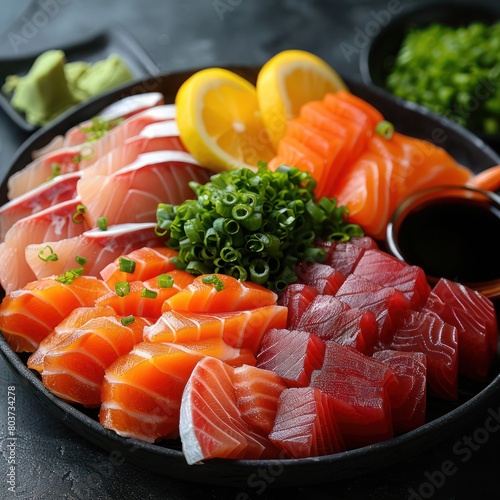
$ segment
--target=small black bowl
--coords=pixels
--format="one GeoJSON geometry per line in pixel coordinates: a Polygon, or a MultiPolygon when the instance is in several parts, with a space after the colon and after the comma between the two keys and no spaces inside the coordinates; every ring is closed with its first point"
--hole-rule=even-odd
{"type": "MultiPolygon", "coordinates": [[[[481,22],[485,24],[491,24],[500,19],[500,9],[470,3],[470,4],[444,2],[446,3],[431,4],[410,9],[407,5],[402,13],[394,18],[373,38],[371,42],[360,54],[360,71],[362,79],[366,84],[373,84],[387,90],[386,81],[393,68],[397,55],[408,32],[413,29],[424,28],[434,23],[438,23],[454,27],[466,26],[474,22],[481,22]]],[[[500,136],[475,133],[496,150],[500,152],[500,136]]]]}

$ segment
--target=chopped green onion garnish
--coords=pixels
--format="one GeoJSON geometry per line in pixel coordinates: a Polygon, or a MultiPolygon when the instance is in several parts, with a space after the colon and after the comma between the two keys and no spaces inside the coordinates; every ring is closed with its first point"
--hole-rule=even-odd
{"type": "Polygon", "coordinates": [[[57,281],[64,284],[72,284],[74,279],[83,275],[83,269],[82,267],[78,267],[67,271],[56,278],[54,279],[57,281]]]}
{"type": "Polygon", "coordinates": [[[206,284],[212,284],[216,290],[217,292],[222,291],[225,287],[223,283],[217,275],[207,275],[209,276],[205,276],[202,278],[202,282],[206,284]]]}
{"type": "Polygon", "coordinates": [[[103,216],[97,219],[97,225],[102,231],[106,231],[107,229],[107,217],[103,216]]]}
{"type": "Polygon", "coordinates": [[[76,155],[72,157],[71,161],[74,163],[79,163],[81,161],[81,157],[80,155],[76,155]]]}
{"type": "Polygon", "coordinates": [[[129,273],[131,274],[135,272],[136,266],[136,262],[133,260],[126,257],[119,257],[119,270],[122,272],[129,273]]]}
{"type": "Polygon", "coordinates": [[[51,246],[47,245],[39,251],[38,256],[42,261],[47,262],[55,261],[59,260],[57,255],[53,250],[51,246]]]}
{"type": "Polygon", "coordinates": [[[121,324],[125,326],[127,326],[135,322],[135,317],[132,315],[128,315],[130,316],[123,317],[121,320],[121,324]]]}
{"type": "Polygon", "coordinates": [[[80,266],[82,266],[87,262],[87,258],[81,256],[77,256],[76,255],[75,260],[80,266]]]}
{"type": "Polygon", "coordinates": [[[123,282],[117,282],[114,287],[115,291],[118,296],[123,297],[129,294],[130,292],[130,283],[125,281],[121,281],[123,282]]]}
{"type": "Polygon", "coordinates": [[[74,223],[82,223],[84,219],[83,216],[85,214],[86,208],[83,204],[78,204],[76,208],[76,211],[74,215],[73,213],[72,219],[74,223]]]}
{"type": "Polygon", "coordinates": [[[158,276],[158,286],[161,288],[172,288],[174,284],[174,278],[170,275],[166,274],[162,274],[158,276]]]}
{"type": "Polygon", "coordinates": [[[156,291],[145,288],[141,291],[141,297],[146,298],[151,298],[153,299],[157,297],[158,293],[156,291]]]}
{"type": "Polygon", "coordinates": [[[394,125],[392,123],[385,120],[381,120],[375,127],[375,132],[382,136],[383,137],[388,140],[392,138],[395,131],[394,125]]]}
{"type": "Polygon", "coordinates": [[[51,174],[49,178],[46,180],[51,180],[60,175],[61,175],[62,171],[62,169],[61,164],[53,162],[50,166],[51,170],[51,174]]]}

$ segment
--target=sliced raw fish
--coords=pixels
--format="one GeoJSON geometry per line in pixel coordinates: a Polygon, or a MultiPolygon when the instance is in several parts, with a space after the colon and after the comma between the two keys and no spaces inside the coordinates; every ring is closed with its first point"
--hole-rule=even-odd
{"type": "Polygon", "coordinates": [[[287,389],[287,385],[275,372],[258,368],[250,365],[244,365],[234,369],[233,380],[237,406],[244,421],[254,429],[259,429],[259,432],[266,436],[271,432],[275,421],[278,399],[283,390],[287,389]]]}
{"type": "Polygon", "coordinates": [[[151,247],[144,246],[136,249],[126,254],[121,255],[101,270],[100,274],[103,280],[112,288],[119,282],[144,281],[162,274],[176,269],[171,259],[179,254],[178,252],[169,248],[164,245],[158,246],[151,247]],[[134,269],[129,268],[130,264],[134,269]],[[127,265],[123,262],[127,262],[127,265]]]}
{"type": "Polygon", "coordinates": [[[427,281],[426,276],[423,270],[416,266],[410,266],[386,253],[379,250],[366,250],[356,265],[353,271],[356,274],[384,286],[391,287],[404,293],[411,303],[413,309],[418,310],[423,307],[430,293],[431,288],[427,281]]]}
{"type": "Polygon", "coordinates": [[[497,351],[498,337],[498,331],[496,313],[493,303],[485,296],[461,284],[442,278],[433,288],[425,307],[434,312],[447,323],[457,328],[459,348],[458,364],[460,373],[468,377],[481,381],[485,380],[497,351]]]}
{"type": "Polygon", "coordinates": [[[427,356],[427,382],[429,394],[448,400],[456,400],[458,396],[457,390],[458,376],[458,362],[459,348],[457,331],[455,327],[444,322],[437,314],[424,310],[420,312],[411,311],[400,326],[395,331],[387,349],[410,352],[421,352],[427,356]]]}
{"type": "Polygon", "coordinates": [[[294,330],[299,322],[303,313],[312,300],[319,294],[318,290],[314,287],[303,284],[294,283],[288,286],[280,295],[278,300],[278,304],[287,307],[288,309],[287,329],[294,330]]]}
{"type": "Polygon", "coordinates": [[[57,325],[75,309],[84,306],[93,306],[96,300],[110,290],[102,280],[91,277],[76,277],[69,285],[51,278],[31,282],[21,289],[7,294],[0,305],[0,330],[12,349],[16,352],[32,352],[37,349],[41,341],[51,333],[57,325]]]}
{"type": "Polygon", "coordinates": [[[158,246],[161,242],[154,232],[155,223],[143,223],[141,224],[122,224],[108,227],[107,230],[93,229],[87,231],[76,237],[38,244],[28,245],[25,250],[26,260],[38,279],[45,277],[61,274],[78,266],[75,261],[77,256],[85,258],[86,262],[83,266],[85,275],[99,277],[102,269],[119,257],[129,253],[136,249],[146,246],[158,246]],[[45,261],[40,259],[39,255],[46,253],[48,248],[58,259],[45,261]]]}
{"type": "Polygon", "coordinates": [[[118,224],[130,222],[151,222],[156,221],[156,211],[159,203],[170,203],[174,205],[179,205],[186,200],[194,198],[194,193],[189,186],[189,181],[195,181],[203,184],[208,182],[210,175],[207,170],[199,166],[192,156],[187,153],[179,151],[160,151],[140,155],[135,162],[109,176],[93,176],[80,179],[77,185],[78,194],[86,208],[85,217],[90,226],[94,227],[98,218],[103,216],[107,217],[108,224],[118,224]]]}
{"type": "Polygon", "coordinates": [[[168,310],[163,313],[156,323],[144,330],[144,339],[151,342],[180,342],[204,340],[208,338],[219,337],[231,346],[247,348],[256,353],[266,332],[274,328],[284,328],[286,324],[287,308],[277,305],[271,305],[243,311],[215,313],[195,313],[187,311],[176,311],[168,310]]]}
{"type": "Polygon", "coordinates": [[[186,383],[197,363],[206,356],[216,357],[236,366],[243,364],[255,364],[255,360],[249,349],[239,349],[228,346],[220,337],[184,345],[168,343],[140,343],[134,346],[131,352],[119,358],[106,370],[101,393],[102,402],[99,417],[101,423],[105,428],[113,430],[122,436],[134,438],[151,443],[164,437],[173,438],[178,437],[181,400],[186,383]]]}
{"type": "Polygon", "coordinates": [[[7,231],[11,228],[14,223],[23,218],[65,201],[73,199],[77,195],[76,185],[80,177],[80,172],[74,172],[68,174],[60,175],[32,190],[12,200],[0,207],[0,241],[4,239],[7,231]]]}
{"type": "Polygon", "coordinates": [[[299,282],[316,288],[320,294],[324,294],[335,295],[335,294],[345,280],[345,275],[333,268],[325,264],[301,261],[296,268],[296,272],[299,282]]]}
{"type": "Polygon", "coordinates": [[[197,364],[188,380],[182,398],[179,429],[183,452],[188,464],[193,464],[203,460],[214,458],[239,459],[266,459],[279,457],[279,452],[267,438],[251,429],[242,417],[238,408],[234,388],[234,370],[231,366],[216,358],[206,357],[197,364]]]}
{"type": "Polygon", "coordinates": [[[288,385],[296,387],[308,385],[312,371],[322,368],[325,347],[324,342],[315,335],[308,332],[281,328],[272,328],[264,335],[257,356],[257,367],[273,371],[283,378],[288,385]]]}
{"type": "Polygon", "coordinates": [[[335,417],[336,413],[335,402],[333,398],[318,389],[310,387],[292,388],[284,390],[279,398],[275,424],[269,436],[270,440],[290,458],[306,458],[327,455],[345,451],[345,445],[335,417]]]}
{"type": "Polygon", "coordinates": [[[200,313],[207,312],[214,313],[246,310],[276,304],[277,298],[276,294],[263,286],[249,281],[241,281],[230,276],[222,274],[215,274],[211,275],[204,275],[196,277],[192,283],[179,293],[165,302],[164,310],[186,311],[200,313]],[[222,289],[217,288],[215,284],[206,282],[207,277],[211,278],[215,277],[223,285],[222,289]]]}
{"type": "Polygon", "coordinates": [[[103,316],[91,319],[76,330],[46,353],[43,359],[42,374],[42,382],[52,393],[65,400],[91,407],[98,407],[101,402],[101,390],[105,369],[121,356],[127,354],[137,344],[142,341],[142,329],[150,323],[143,318],[135,317],[133,323],[126,325],[122,324],[120,316],[103,316]]]}
{"type": "Polygon", "coordinates": [[[387,350],[374,353],[373,357],[378,360],[387,364],[391,369],[398,379],[399,385],[397,393],[397,399],[393,398],[391,402],[392,423],[395,433],[403,433],[422,426],[426,420],[426,377],[427,365],[425,353],[417,352],[410,352],[387,350]]]}
{"type": "MultiPolygon", "coordinates": [[[[8,292],[21,288],[28,283],[37,279],[34,273],[25,258],[25,248],[29,245],[79,236],[85,231],[89,229],[85,222],[75,223],[73,219],[80,202],[77,198],[53,206],[34,214],[19,220],[10,228],[5,237],[5,241],[0,244],[0,282],[4,290],[8,292]]],[[[73,267],[78,266],[75,262],[73,267]]]]}

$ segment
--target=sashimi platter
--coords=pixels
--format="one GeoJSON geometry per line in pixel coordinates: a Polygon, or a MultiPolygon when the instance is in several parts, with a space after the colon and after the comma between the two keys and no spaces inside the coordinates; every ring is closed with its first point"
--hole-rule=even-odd
{"type": "MultiPolygon", "coordinates": [[[[499,157],[467,130],[385,92],[343,79],[327,63],[307,52],[291,50],[277,54],[261,68],[211,68],[156,77],[132,83],[78,106],[32,136],[20,149],[2,185],[0,215],[1,352],[8,364],[39,400],[70,427],[104,449],[157,472],[192,481],[243,486],[262,467],[273,471],[273,485],[291,485],[329,481],[380,469],[430,449],[500,397],[497,298],[453,276],[433,274],[390,253],[386,234],[395,210],[416,192],[445,185],[497,190],[499,157]]],[[[482,236],[465,226],[464,230],[480,244],[482,236]]]]}

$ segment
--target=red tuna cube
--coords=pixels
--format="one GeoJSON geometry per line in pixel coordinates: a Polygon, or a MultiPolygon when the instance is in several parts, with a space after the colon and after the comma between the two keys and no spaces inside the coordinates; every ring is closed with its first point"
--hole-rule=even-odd
{"type": "Polygon", "coordinates": [[[335,401],[330,396],[317,389],[306,387],[304,388],[291,388],[283,391],[278,401],[278,409],[274,426],[269,438],[275,446],[285,451],[287,456],[293,458],[306,458],[314,456],[320,456],[337,453],[345,450],[345,445],[335,418],[335,401]]]}
{"type": "Polygon", "coordinates": [[[497,351],[498,337],[497,319],[493,303],[485,296],[461,284],[442,278],[433,288],[425,307],[434,312],[447,323],[456,327],[458,332],[459,346],[458,364],[460,373],[475,380],[484,381],[487,377],[488,372],[497,351]]]}
{"type": "Polygon", "coordinates": [[[392,437],[391,399],[398,389],[398,381],[390,368],[383,363],[360,353],[351,348],[341,346],[331,341],[326,342],[325,360],[322,369],[312,372],[310,385],[321,390],[334,398],[337,422],[347,447],[353,448],[378,442],[392,437]]]}
{"type": "Polygon", "coordinates": [[[446,323],[435,314],[429,311],[416,312],[412,311],[395,332],[389,349],[408,352],[421,352],[427,356],[427,381],[429,393],[440,398],[450,400],[456,400],[458,395],[457,389],[458,371],[458,352],[457,331],[455,327],[446,323]]]}
{"type": "Polygon", "coordinates": [[[300,319],[305,310],[310,303],[319,293],[316,288],[308,285],[295,283],[288,286],[281,294],[278,300],[278,304],[288,308],[287,324],[287,328],[291,330],[296,329],[300,319]]]}
{"type": "Polygon", "coordinates": [[[299,387],[309,385],[311,372],[322,367],[325,349],[324,342],[315,335],[304,331],[281,329],[270,329],[264,336],[257,357],[257,367],[275,372],[286,381],[289,386],[299,387]]]}
{"type": "Polygon", "coordinates": [[[324,294],[335,295],[335,294],[345,279],[344,275],[335,269],[327,265],[319,263],[313,263],[302,261],[296,266],[296,272],[299,282],[305,284],[315,287],[320,294],[324,294]]]}
{"type": "Polygon", "coordinates": [[[363,255],[355,267],[353,273],[358,275],[384,286],[391,287],[401,291],[410,300],[412,308],[417,310],[423,307],[430,293],[431,288],[427,281],[424,271],[420,268],[416,266],[410,266],[386,253],[379,250],[367,250],[363,255]]]}
{"type": "Polygon", "coordinates": [[[426,417],[426,357],[423,353],[417,352],[406,352],[389,350],[385,350],[374,353],[374,358],[387,364],[391,369],[398,379],[399,385],[396,395],[391,401],[392,407],[392,422],[395,433],[403,433],[419,427],[425,423],[426,417]]]}
{"type": "Polygon", "coordinates": [[[393,331],[402,320],[407,312],[410,308],[410,301],[406,298],[402,292],[390,287],[385,287],[357,275],[353,274],[348,276],[337,292],[335,296],[343,302],[347,303],[352,308],[357,308],[363,310],[368,310],[374,313],[378,324],[378,344],[385,345],[391,341],[393,331]]]}

